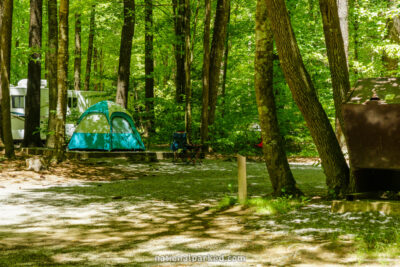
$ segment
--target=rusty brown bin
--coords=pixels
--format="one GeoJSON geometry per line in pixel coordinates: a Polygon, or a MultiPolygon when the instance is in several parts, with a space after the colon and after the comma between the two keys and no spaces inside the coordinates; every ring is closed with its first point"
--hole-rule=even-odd
{"type": "Polygon", "coordinates": [[[343,106],[343,113],[347,139],[348,151],[350,156],[351,166],[355,172],[356,189],[360,192],[388,190],[393,191],[400,191],[400,79],[396,78],[369,78],[358,80],[348,97],[348,101],[343,106]]]}

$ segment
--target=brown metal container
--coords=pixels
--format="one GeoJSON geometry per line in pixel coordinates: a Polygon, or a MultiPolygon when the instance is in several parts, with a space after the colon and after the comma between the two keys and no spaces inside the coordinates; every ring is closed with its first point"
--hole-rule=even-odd
{"type": "Polygon", "coordinates": [[[351,167],[355,170],[356,178],[356,186],[358,191],[395,190],[400,190],[400,78],[370,78],[366,79],[358,80],[354,88],[350,93],[347,102],[343,106],[343,113],[349,154],[351,167]]]}

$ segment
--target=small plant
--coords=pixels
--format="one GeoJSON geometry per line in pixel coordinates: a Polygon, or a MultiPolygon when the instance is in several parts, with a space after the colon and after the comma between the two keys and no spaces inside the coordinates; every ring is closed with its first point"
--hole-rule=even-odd
{"type": "Polygon", "coordinates": [[[226,195],[225,195],[221,201],[218,204],[216,208],[217,211],[223,211],[228,209],[233,206],[237,203],[237,199],[238,198],[226,195]]]}
{"type": "Polygon", "coordinates": [[[290,195],[286,196],[273,199],[255,198],[248,200],[247,205],[251,208],[255,209],[257,213],[269,215],[280,214],[285,214],[289,212],[297,209],[307,204],[309,200],[307,197],[302,197],[298,199],[290,195]]]}

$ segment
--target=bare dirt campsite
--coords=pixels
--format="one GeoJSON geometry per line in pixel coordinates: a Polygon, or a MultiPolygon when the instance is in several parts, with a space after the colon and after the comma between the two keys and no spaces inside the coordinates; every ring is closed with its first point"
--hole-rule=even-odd
{"type": "Polygon", "coordinates": [[[392,266],[400,264],[398,230],[400,226],[400,218],[376,213],[349,213],[339,214],[330,212],[330,202],[324,196],[326,188],[321,167],[311,165],[314,161],[295,163],[291,167],[300,187],[309,197],[298,200],[288,198],[274,199],[264,195],[271,189],[264,162],[247,162],[249,204],[244,206],[227,204],[224,199],[236,197],[237,169],[235,160],[206,160],[200,165],[173,164],[169,161],[150,164],[131,163],[123,159],[100,159],[81,162],[69,161],[40,172],[26,171],[24,159],[10,161],[2,159],[1,164],[0,211],[0,266],[80,266],[84,265],[103,266],[128,266],[135,265],[158,266],[185,265],[202,266],[206,265],[217,266],[373,266],[382,264],[392,266]],[[225,256],[242,257],[246,261],[202,262],[202,257],[225,256]],[[198,257],[199,262],[160,262],[165,256],[198,257]]]}

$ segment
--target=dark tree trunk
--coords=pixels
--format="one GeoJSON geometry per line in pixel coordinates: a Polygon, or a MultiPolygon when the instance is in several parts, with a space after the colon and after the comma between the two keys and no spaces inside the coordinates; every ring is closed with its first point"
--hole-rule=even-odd
{"type": "Polygon", "coordinates": [[[94,43],[95,27],[95,10],[96,6],[92,5],[91,15],[90,19],[88,48],[87,55],[86,71],[85,76],[84,90],[88,91],[90,88],[91,71],[92,59],[94,43]]]}
{"type": "Polygon", "coordinates": [[[274,35],[282,69],[294,99],[304,117],[320,156],[326,179],[330,195],[340,195],[345,194],[349,180],[349,169],[339,145],[329,120],[319,101],[310,77],[304,65],[291,24],[284,0],[266,0],[268,16],[271,22],[271,27],[274,35]]]}
{"type": "Polygon", "coordinates": [[[0,38],[0,88],[1,110],[1,114],[2,120],[0,121],[3,132],[2,131],[5,148],[5,156],[8,158],[12,158],[15,156],[14,151],[14,146],[12,136],[11,126],[10,107],[10,93],[9,89],[10,81],[10,71],[11,53],[12,27],[13,5],[13,0],[3,0],[0,9],[2,9],[1,15],[0,38]]]}
{"type": "Polygon", "coordinates": [[[183,97],[185,94],[185,73],[184,66],[185,62],[184,29],[184,0],[172,0],[173,4],[174,20],[175,36],[174,47],[176,66],[175,84],[176,86],[176,100],[179,104],[183,102],[183,97]]]}
{"type": "Polygon", "coordinates": [[[191,47],[190,42],[191,38],[190,25],[190,17],[191,13],[190,6],[190,0],[184,0],[184,37],[185,45],[184,43],[185,59],[184,63],[185,79],[185,130],[187,133],[188,140],[191,144],[192,136],[192,115],[191,100],[192,96],[191,77],[191,47]]]}
{"type": "Polygon", "coordinates": [[[47,0],[48,8],[48,45],[47,62],[48,78],[47,76],[49,91],[49,110],[48,131],[46,147],[54,148],[55,142],[56,115],[57,103],[57,70],[58,36],[57,6],[57,0],[47,0]]]}
{"type": "Polygon", "coordinates": [[[154,124],[155,117],[154,112],[154,74],[153,76],[154,68],[153,45],[153,6],[151,0],[145,0],[145,94],[146,118],[146,131],[150,137],[155,133],[154,124]]]}
{"type": "Polygon", "coordinates": [[[27,147],[38,147],[43,146],[40,137],[40,98],[41,76],[41,52],[40,54],[42,37],[42,0],[30,0],[30,16],[29,39],[29,46],[32,51],[28,64],[28,83],[25,101],[26,104],[25,109],[25,125],[24,138],[22,146],[27,147]]]}
{"type": "Polygon", "coordinates": [[[228,22],[226,38],[224,50],[223,72],[222,79],[222,84],[221,88],[222,88],[221,96],[222,100],[221,109],[221,117],[223,118],[225,114],[225,103],[226,89],[227,73],[228,67],[229,47],[229,34],[230,14],[230,8],[229,6],[229,11],[228,22]]]}
{"type": "Polygon", "coordinates": [[[202,101],[201,124],[200,134],[201,138],[201,143],[204,149],[206,149],[206,144],[208,140],[208,125],[209,103],[209,82],[210,74],[209,76],[210,68],[210,34],[211,12],[211,0],[205,0],[205,17],[204,28],[203,51],[203,63],[202,84],[203,88],[202,93],[202,101]]]}
{"type": "MultiPolygon", "coordinates": [[[[1,83],[0,81],[0,147],[4,147],[3,137],[2,122],[2,110],[1,106],[2,100],[1,83]]],[[[0,6],[0,43],[1,41],[1,32],[3,11],[3,2],[0,6]]],[[[0,50],[1,52],[1,48],[0,46],[0,50]]],[[[0,63],[1,65],[1,60],[0,63]]]]}
{"type": "Polygon", "coordinates": [[[344,129],[344,124],[341,110],[343,101],[345,101],[347,95],[350,90],[350,84],[347,63],[347,59],[344,42],[342,36],[341,29],[336,0],[320,0],[320,8],[322,16],[325,39],[332,81],[333,93],[336,115],[339,121],[341,129],[344,129]]]}
{"type": "Polygon", "coordinates": [[[275,98],[273,90],[273,69],[274,65],[273,44],[273,36],[267,14],[265,0],[257,0],[256,21],[256,44],[255,67],[255,89],[263,141],[263,152],[274,193],[277,196],[288,194],[293,195],[297,195],[301,192],[297,188],[284,150],[282,137],[280,133],[276,111],[275,98]]]}
{"type": "Polygon", "coordinates": [[[120,51],[117,88],[116,103],[117,103],[126,108],[127,108],[128,98],[129,83],[130,69],[132,46],[132,40],[134,35],[135,17],[135,0],[124,0],[124,24],[122,29],[120,51]]]}
{"type": "Polygon", "coordinates": [[[214,23],[213,38],[211,47],[210,58],[209,99],[209,112],[208,121],[209,125],[213,124],[215,120],[215,116],[217,100],[220,77],[220,72],[225,43],[226,35],[229,13],[230,0],[218,0],[217,4],[217,8],[216,15],[214,23]]]}
{"type": "Polygon", "coordinates": [[[57,82],[58,84],[57,111],[56,116],[56,138],[55,147],[56,157],[58,162],[64,160],[65,150],[65,130],[66,112],[67,108],[66,105],[67,99],[68,77],[68,26],[69,4],[69,0],[60,0],[59,9],[59,36],[58,59],[58,78],[57,82]]]}
{"type": "Polygon", "coordinates": [[[81,43],[81,15],[79,12],[75,13],[75,46],[74,73],[74,90],[81,90],[81,64],[82,60],[81,43]]]}

